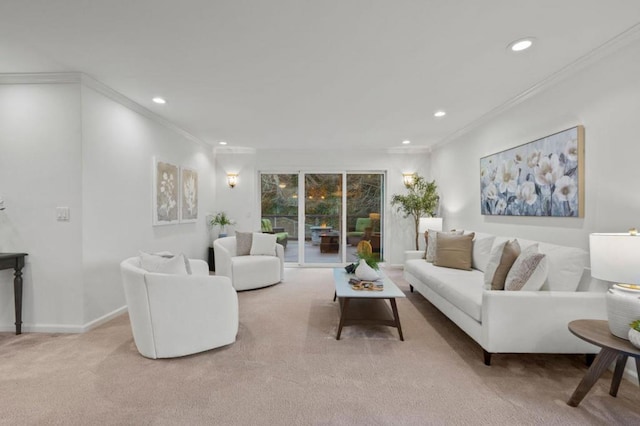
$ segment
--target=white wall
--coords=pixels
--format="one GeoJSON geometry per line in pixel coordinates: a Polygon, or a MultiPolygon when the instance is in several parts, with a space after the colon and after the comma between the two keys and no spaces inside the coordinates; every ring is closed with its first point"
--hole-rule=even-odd
{"type": "Polygon", "coordinates": [[[386,219],[385,260],[391,264],[402,264],[405,250],[414,249],[414,230],[412,220],[403,218],[390,207],[389,200],[394,193],[406,193],[402,180],[402,172],[416,172],[426,177],[430,177],[427,154],[409,150],[405,153],[391,153],[384,151],[336,151],[328,152],[320,150],[261,150],[257,152],[236,152],[230,149],[217,151],[216,157],[218,186],[217,193],[216,210],[225,210],[237,223],[235,230],[260,230],[259,172],[296,172],[300,170],[314,172],[361,171],[381,171],[387,173],[386,200],[386,219]],[[225,175],[229,172],[239,172],[239,183],[233,190],[227,186],[225,175]]]}
{"type": "Polygon", "coordinates": [[[215,195],[213,154],[210,147],[192,141],[84,85],[82,89],[83,159],[83,266],[85,297],[85,324],[125,305],[118,264],[123,258],[136,255],[139,250],[152,251],[168,250],[177,253],[183,252],[190,258],[207,259],[207,250],[211,240],[205,216],[212,208],[215,195]],[[199,218],[197,222],[163,226],[152,226],[152,160],[154,156],[165,161],[197,170],[199,179],[199,218]]]}
{"type": "MultiPolygon", "coordinates": [[[[6,201],[6,210],[0,212],[0,252],[20,251],[29,253],[24,271],[23,330],[28,330],[30,325],[37,324],[48,327],[66,326],[83,323],[82,296],[81,243],[82,233],[81,169],[81,128],[80,93],[78,84],[28,85],[0,85],[0,193],[6,201]],[[56,222],[56,206],[70,206],[71,222],[56,222]]],[[[13,271],[0,271],[0,331],[14,330],[13,271]]]]}
{"type": "MultiPolygon", "coordinates": [[[[0,212],[0,251],[24,251],[29,253],[24,279],[23,331],[81,331],[101,318],[121,311],[125,304],[119,270],[119,262],[141,250],[182,252],[191,257],[206,259],[210,238],[205,216],[212,209],[216,191],[213,154],[209,147],[193,141],[144,114],[137,112],[83,84],[0,84],[0,193],[6,200],[7,210],[0,212]],[[153,227],[151,218],[152,162],[153,155],[166,161],[196,169],[199,173],[199,221],[195,223],[153,227]],[[56,222],[55,206],[69,206],[71,214],[69,222],[56,222]]],[[[0,331],[14,330],[13,276],[10,271],[0,271],[0,331]]]]}
{"type": "Polygon", "coordinates": [[[640,180],[637,163],[640,156],[640,144],[638,140],[638,113],[640,109],[640,42],[635,42],[589,67],[567,78],[451,143],[434,150],[431,160],[432,171],[441,188],[443,213],[446,228],[461,228],[546,241],[588,249],[588,235],[592,232],[625,232],[629,227],[640,227],[640,196],[637,191],[640,180]],[[585,185],[586,193],[584,218],[546,218],[481,216],[480,211],[479,159],[484,156],[534,140],[579,124],[585,125],[585,185]]]}

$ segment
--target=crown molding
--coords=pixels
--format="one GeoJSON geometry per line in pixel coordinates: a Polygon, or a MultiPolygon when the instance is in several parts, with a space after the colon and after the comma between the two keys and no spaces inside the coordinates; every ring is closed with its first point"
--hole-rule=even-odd
{"type": "Polygon", "coordinates": [[[624,47],[640,39],[640,23],[638,23],[563,67],[527,89],[474,120],[432,145],[432,148],[437,148],[447,144],[494,119],[503,113],[553,86],[560,81],[565,79],[589,66],[594,64],[624,47]]]}
{"type": "Polygon", "coordinates": [[[0,74],[0,84],[81,84],[138,113],[171,131],[195,143],[211,148],[210,144],[206,143],[190,133],[166,119],[148,109],[92,77],[80,72],[63,72],[59,73],[12,73],[0,74]]]}
{"type": "Polygon", "coordinates": [[[82,73],[78,72],[60,72],[58,73],[4,73],[0,74],[0,84],[64,84],[81,83],[82,73]]]}
{"type": "Polygon", "coordinates": [[[155,113],[101,82],[81,72],[81,82],[84,86],[88,87],[116,102],[138,113],[166,128],[191,141],[211,149],[211,146],[177,125],[155,113]]]}

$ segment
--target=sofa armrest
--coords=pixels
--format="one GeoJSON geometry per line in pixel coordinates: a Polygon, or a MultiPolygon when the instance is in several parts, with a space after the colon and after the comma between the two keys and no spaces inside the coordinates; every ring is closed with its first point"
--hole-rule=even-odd
{"type": "Polygon", "coordinates": [[[209,268],[208,263],[203,260],[199,259],[189,259],[190,266],[192,271],[192,275],[201,276],[208,276],[209,274],[209,268]]]}
{"type": "Polygon", "coordinates": [[[597,352],[596,348],[572,335],[568,330],[568,323],[577,319],[607,319],[605,293],[589,292],[517,291],[496,291],[484,290],[482,298],[482,347],[489,352],[584,353],[592,348],[591,353],[597,352]]]}
{"type": "Polygon", "coordinates": [[[410,250],[412,251],[407,251],[403,252],[405,253],[404,259],[405,261],[409,260],[418,259],[422,259],[424,254],[424,250],[420,250],[416,251],[417,250],[410,250]]]}
{"type": "Polygon", "coordinates": [[[284,277],[284,263],[285,259],[284,250],[284,246],[281,244],[277,243],[276,246],[276,256],[279,258],[280,262],[280,273],[281,281],[284,277]]]}

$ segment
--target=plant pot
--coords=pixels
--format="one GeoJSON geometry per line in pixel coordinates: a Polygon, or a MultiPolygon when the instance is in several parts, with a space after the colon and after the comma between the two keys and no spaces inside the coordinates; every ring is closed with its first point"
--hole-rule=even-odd
{"type": "Polygon", "coordinates": [[[630,328],[628,333],[628,337],[631,344],[637,348],[640,348],[640,331],[635,330],[634,328],[630,328]]]}
{"type": "Polygon", "coordinates": [[[379,277],[378,273],[372,268],[368,265],[364,259],[360,259],[358,266],[356,268],[355,273],[356,277],[361,280],[372,281],[377,280],[379,277]]]}

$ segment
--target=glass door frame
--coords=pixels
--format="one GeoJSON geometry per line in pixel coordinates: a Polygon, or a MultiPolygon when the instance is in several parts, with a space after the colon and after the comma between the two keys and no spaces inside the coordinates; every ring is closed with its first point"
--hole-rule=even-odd
{"type": "Polygon", "coordinates": [[[257,205],[260,210],[257,214],[260,218],[262,213],[261,196],[262,191],[261,182],[261,175],[266,174],[298,174],[298,262],[285,262],[285,267],[333,267],[331,268],[340,267],[353,262],[346,259],[347,253],[347,193],[346,189],[347,185],[347,175],[352,174],[378,174],[383,176],[383,184],[381,190],[381,210],[385,212],[383,216],[384,220],[381,226],[383,231],[381,235],[380,247],[382,259],[384,255],[387,210],[386,196],[387,190],[387,174],[386,170],[346,170],[342,168],[338,170],[327,170],[323,169],[315,170],[308,169],[304,170],[290,170],[286,169],[276,170],[258,170],[257,175],[258,189],[256,196],[258,200],[257,205]],[[306,186],[305,177],[308,174],[332,174],[341,175],[341,182],[342,190],[340,220],[341,225],[340,240],[340,261],[329,263],[308,263],[304,257],[306,203],[305,195],[306,191],[305,184],[306,186]]]}

